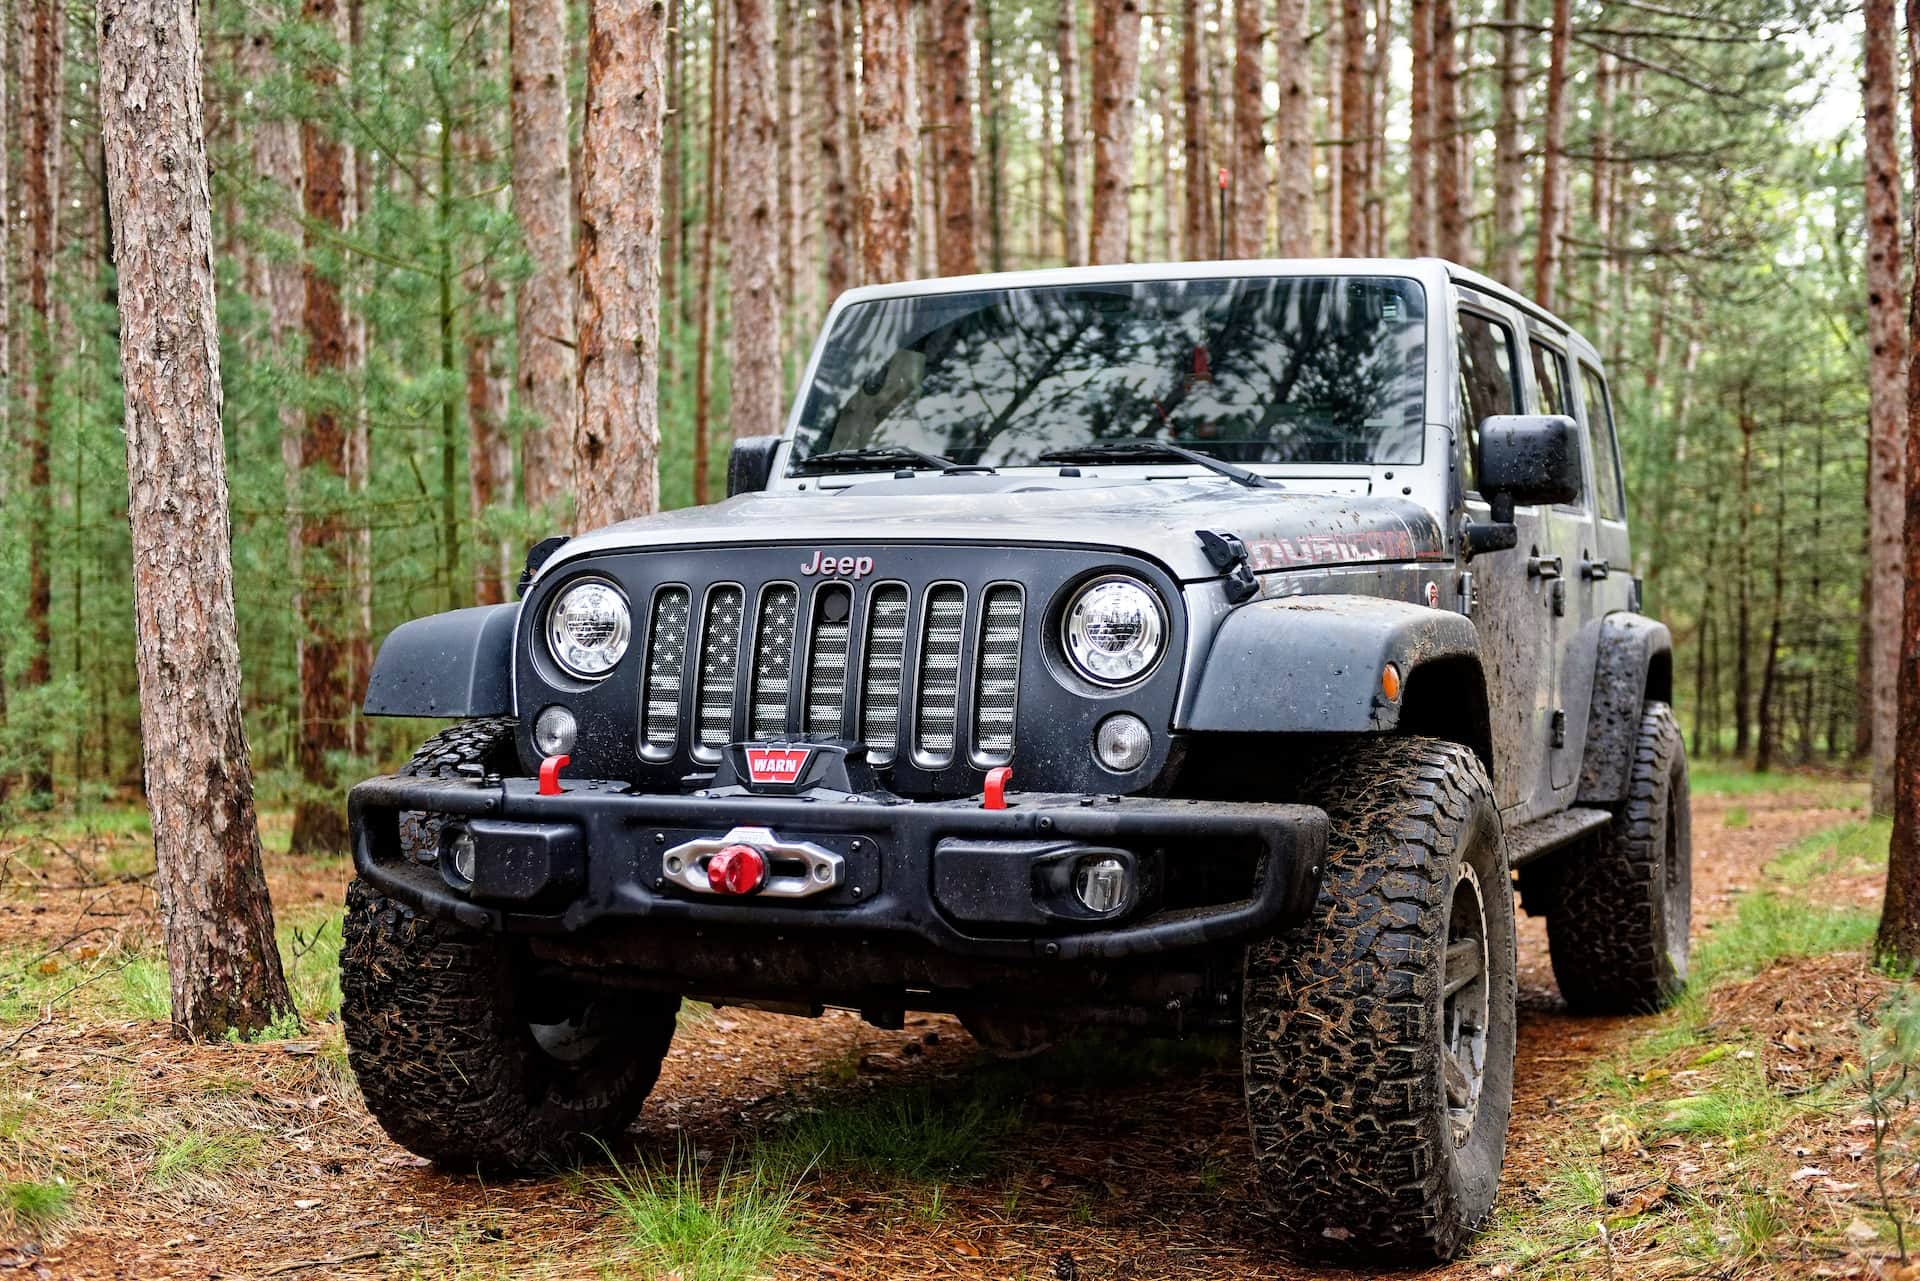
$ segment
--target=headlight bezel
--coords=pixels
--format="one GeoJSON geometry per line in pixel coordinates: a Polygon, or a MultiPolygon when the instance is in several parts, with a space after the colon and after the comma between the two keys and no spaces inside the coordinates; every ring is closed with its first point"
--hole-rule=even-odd
{"type": "Polygon", "coordinates": [[[588,574],[573,578],[556,588],[545,604],[540,631],[548,660],[569,680],[596,685],[613,674],[633,647],[633,609],[626,593],[616,582],[604,576],[588,574]],[[556,620],[563,605],[578,592],[591,588],[599,588],[609,593],[619,606],[618,622],[612,644],[613,654],[602,669],[592,670],[577,665],[564,656],[556,631],[556,620]]]}
{"type": "Polygon", "coordinates": [[[1093,575],[1070,585],[1064,592],[1056,629],[1056,641],[1069,669],[1075,677],[1103,691],[1133,688],[1148,680],[1160,667],[1170,646],[1172,629],[1169,611],[1159,592],[1141,576],[1114,569],[1093,575]],[[1076,621],[1080,608],[1095,591],[1114,585],[1130,588],[1142,594],[1149,605],[1147,638],[1151,646],[1151,655],[1137,669],[1121,674],[1096,671],[1083,656],[1084,644],[1076,644],[1076,621]]]}

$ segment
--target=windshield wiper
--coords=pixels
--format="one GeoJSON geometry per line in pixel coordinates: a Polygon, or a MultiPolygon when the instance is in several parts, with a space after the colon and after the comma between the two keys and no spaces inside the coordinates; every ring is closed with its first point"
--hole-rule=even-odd
{"type": "Polygon", "coordinates": [[[1047,451],[1035,456],[1042,462],[1075,463],[1109,461],[1126,461],[1173,460],[1189,462],[1226,477],[1248,488],[1273,487],[1272,482],[1259,474],[1198,451],[1173,443],[1140,439],[1088,443],[1047,451]]]}
{"type": "Polygon", "coordinates": [[[809,456],[796,464],[796,472],[852,472],[910,467],[927,468],[944,471],[959,466],[955,461],[933,453],[902,446],[881,446],[831,450],[809,456]]]}

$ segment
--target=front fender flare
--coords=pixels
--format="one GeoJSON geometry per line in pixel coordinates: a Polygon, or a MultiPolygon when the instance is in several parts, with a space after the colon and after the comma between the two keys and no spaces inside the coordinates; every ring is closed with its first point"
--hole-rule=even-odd
{"type": "Polygon", "coordinates": [[[1184,723],[1175,727],[1187,731],[1321,734],[1386,732],[1398,728],[1405,701],[1387,701],[1381,689],[1381,669],[1391,661],[1406,683],[1422,665],[1442,660],[1478,658],[1477,630],[1466,616],[1403,601],[1339,593],[1258,600],[1232,611],[1217,630],[1184,723]]]}
{"type": "Polygon", "coordinates": [[[1579,804],[1610,804],[1625,800],[1645,701],[1649,698],[1671,700],[1671,637],[1667,626],[1643,615],[1623,611],[1607,615],[1600,623],[1591,702],[1577,798],[1579,804]]]}
{"type": "Polygon", "coordinates": [[[511,603],[456,610],[409,621],[394,629],[383,642],[370,672],[364,707],[366,715],[458,718],[509,715],[513,712],[512,649],[519,604],[511,603]]]}

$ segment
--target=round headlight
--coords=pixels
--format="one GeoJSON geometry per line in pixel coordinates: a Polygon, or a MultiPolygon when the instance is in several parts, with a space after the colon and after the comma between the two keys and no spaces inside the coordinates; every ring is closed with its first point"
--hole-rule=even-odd
{"type": "Polygon", "coordinates": [[[630,611],[623,597],[611,584],[597,580],[585,580],[563,590],[549,607],[546,636],[552,657],[569,674],[584,679],[598,679],[610,672],[627,650],[631,629],[630,611]]]}
{"type": "Polygon", "coordinates": [[[1165,635],[1165,620],[1155,593],[1131,578],[1111,577],[1098,580],[1081,589],[1068,605],[1063,621],[1063,646],[1074,667],[1086,678],[1104,685],[1123,685],[1144,676],[1159,658],[1165,635]]]}

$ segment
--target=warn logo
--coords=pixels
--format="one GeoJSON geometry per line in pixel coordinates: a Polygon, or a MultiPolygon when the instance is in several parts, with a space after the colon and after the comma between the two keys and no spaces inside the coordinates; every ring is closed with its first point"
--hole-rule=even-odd
{"type": "Polygon", "coordinates": [[[803,773],[813,753],[812,748],[790,748],[746,747],[745,752],[749,781],[754,784],[769,785],[790,785],[796,783],[803,773]]]}

